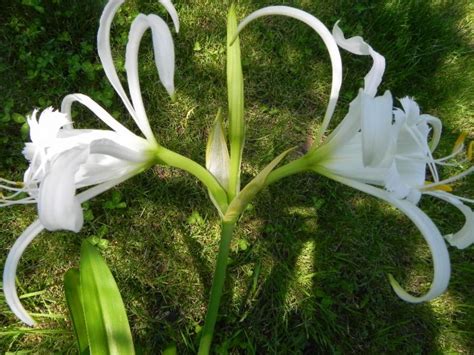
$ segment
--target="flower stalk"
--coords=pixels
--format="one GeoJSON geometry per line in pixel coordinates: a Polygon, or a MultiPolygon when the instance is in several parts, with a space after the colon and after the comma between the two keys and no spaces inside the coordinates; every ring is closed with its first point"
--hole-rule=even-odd
{"type": "Polygon", "coordinates": [[[203,355],[209,354],[216,322],[217,318],[227,270],[229,252],[233,233],[236,222],[229,222],[223,221],[222,224],[221,236],[214,276],[212,284],[209,303],[204,325],[202,330],[200,344],[198,354],[203,355]]]}

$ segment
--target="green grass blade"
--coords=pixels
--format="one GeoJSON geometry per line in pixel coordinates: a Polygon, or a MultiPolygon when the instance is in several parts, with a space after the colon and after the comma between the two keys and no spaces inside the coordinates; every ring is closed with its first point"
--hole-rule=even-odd
{"type": "Polygon", "coordinates": [[[85,240],[81,246],[80,279],[84,311],[87,328],[90,350],[92,354],[134,354],[133,342],[125,309],[119,290],[111,272],[103,259],[95,247],[85,240]]]}
{"type": "Polygon", "coordinates": [[[244,144],[245,134],[244,109],[244,90],[242,68],[241,64],[240,43],[238,38],[230,45],[231,42],[237,32],[237,21],[234,4],[229,10],[227,28],[227,78],[228,98],[229,120],[230,159],[229,194],[230,200],[237,195],[240,189],[240,173],[242,153],[244,144]]]}
{"type": "Polygon", "coordinates": [[[86,323],[85,323],[83,306],[81,298],[80,274],[78,269],[69,269],[64,276],[64,286],[66,299],[72,321],[78,344],[80,354],[86,353],[89,346],[87,332],[86,323]]]}

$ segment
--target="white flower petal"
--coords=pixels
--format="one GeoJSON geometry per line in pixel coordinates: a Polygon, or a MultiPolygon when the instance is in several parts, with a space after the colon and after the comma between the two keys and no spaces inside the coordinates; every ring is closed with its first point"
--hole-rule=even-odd
{"type": "Polygon", "coordinates": [[[333,149],[344,144],[352,138],[361,128],[361,105],[362,97],[364,94],[362,90],[359,90],[357,97],[350,103],[348,112],[344,118],[341,122],[331,133],[326,140],[325,145],[321,146],[321,148],[328,147],[328,149],[333,149]]]}
{"type": "Polygon", "coordinates": [[[173,39],[170,30],[164,21],[159,17],[153,14],[147,16],[152,33],[153,46],[156,66],[159,74],[160,80],[170,96],[173,97],[175,90],[174,81],[175,59],[175,55],[173,39]]]}
{"type": "Polygon", "coordinates": [[[386,90],[385,95],[373,98],[365,94],[362,95],[361,108],[362,147],[363,151],[363,161],[365,166],[376,166],[383,160],[394,142],[393,133],[396,129],[392,124],[392,107],[393,101],[390,92],[386,90]]]}
{"type": "Polygon", "coordinates": [[[399,158],[395,160],[396,164],[396,168],[400,178],[403,183],[407,186],[415,188],[421,186],[423,186],[426,179],[426,166],[425,162],[420,160],[414,159],[401,159],[399,158]]]}
{"type": "Polygon", "coordinates": [[[174,67],[175,57],[173,39],[168,27],[164,21],[159,17],[155,15],[150,15],[146,16],[140,13],[134,20],[131,27],[126,52],[126,64],[125,64],[131,97],[135,109],[140,120],[140,127],[149,140],[153,136],[151,132],[142,99],[139,82],[138,69],[138,55],[140,42],[146,30],[150,28],[152,32],[153,43],[156,65],[160,79],[170,96],[174,96],[174,67]]]}
{"type": "Polygon", "coordinates": [[[437,197],[449,203],[458,209],[464,214],[465,218],[465,223],[461,229],[457,233],[449,234],[444,236],[447,241],[453,246],[457,247],[459,249],[464,249],[468,247],[474,243],[474,213],[471,208],[462,203],[456,196],[445,192],[439,191],[429,191],[424,193],[425,194],[437,197]]]}
{"type": "Polygon", "coordinates": [[[177,33],[179,32],[180,26],[179,18],[176,10],[174,6],[170,0],[160,0],[160,2],[165,8],[170,15],[171,17],[177,33]]]}
{"type": "Polygon", "coordinates": [[[419,297],[413,296],[406,292],[398,283],[394,278],[390,276],[390,282],[394,290],[400,298],[408,302],[414,303],[418,303],[431,300],[440,295],[445,291],[448,285],[450,276],[450,263],[449,256],[446,245],[439,231],[433,222],[426,214],[413,204],[405,200],[400,200],[394,197],[389,193],[375,187],[335,175],[322,168],[318,172],[330,178],[354,188],[384,200],[401,210],[417,227],[422,234],[430,249],[434,266],[434,275],[432,284],[429,291],[424,295],[419,297]]]}
{"type": "Polygon", "coordinates": [[[320,129],[315,141],[318,142],[326,130],[334,112],[337,102],[342,82],[342,62],[337,44],[333,36],[323,23],[311,14],[295,8],[284,6],[271,6],[260,9],[254,12],[245,18],[239,25],[237,30],[237,34],[241,32],[250,22],[262,16],[279,15],[291,17],[303,22],[312,28],[321,37],[327,48],[331,59],[332,67],[332,85],[329,103],[320,129]]]}
{"type": "Polygon", "coordinates": [[[132,132],[120,123],[104,109],[92,99],[86,95],[78,93],[67,95],[63,100],[61,106],[61,112],[65,113],[71,120],[71,111],[72,103],[76,102],[80,103],[86,107],[90,110],[101,120],[108,126],[113,130],[119,133],[126,135],[134,135],[132,132]]]}
{"type": "Polygon", "coordinates": [[[128,97],[125,92],[117,74],[113,60],[110,44],[110,30],[112,21],[119,7],[123,4],[124,0],[110,0],[106,5],[100,19],[100,24],[97,37],[98,54],[104,69],[104,71],[111,84],[119,95],[127,109],[138,126],[140,127],[140,121],[128,97]]]}
{"type": "Polygon", "coordinates": [[[36,109],[33,113],[32,116],[28,118],[28,123],[30,130],[30,137],[32,142],[37,143],[43,143],[48,142],[56,138],[60,129],[71,124],[70,120],[68,119],[66,115],[58,111],[54,111],[53,107],[49,107],[42,111],[38,121],[36,121],[36,109]]]}
{"type": "Polygon", "coordinates": [[[3,288],[6,302],[14,314],[22,321],[31,327],[36,323],[29,315],[21,303],[17,293],[15,281],[16,277],[16,272],[19,260],[27,247],[33,241],[35,237],[39,235],[44,228],[38,219],[29,226],[15,242],[7,257],[3,273],[3,288]]]}
{"type": "Polygon", "coordinates": [[[76,147],[69,150],[60,155],[52,162],[51,167],[42,181],[40,185],[38,200],[38,214],[41,222],[45,228],[51,231],[64,229],[77,232],[82,228],[83,220],[83,214],[81,206],[75,195],[76,190],[74,176],[78,170],[80,165],[86,161],[88,153],[87,148],[76,147]]]}
{"type": "MultiPolygon", "coordinates": [[[[15,242],[8,255],[5,264],[3,275],[3,286],[6,302],[14,314],[23,322],[30,326],[34,326],[36,323],[29,315],[23,306],[18,296],[15,284],[17,267],[20,259],[28,245],[45,229],[39,220],[37,220],[29,226],[15,242]]],[[[80,204],[96,196],[131,177],[134,174],[129,174],[93,187],[83,192],[79,193],[76,197],[80,204]]]]}
{"type": "Polygon", "coordinates": [[[104,155],[95,154],[90,156],[87,162],[81,165],[81,166],[75,177],[76,188],[80,188],[98,184],[109,181],[114,180],[119,176],[126,176],[131,174],[134,175],[145,169],[147,167],[142,163],[132,163],[104,155]],[[93,161],[91,157],[95,158],[93,161]]]}
{"type": "Polygon", "coordinates": [[[373,60],[373,65],[369,72],[365,77],[365,85],[364,89],[367,94],[371,96],[375,96],[379,85],[380,85],[385,69],[385,58],[377,52],[372,49],[372,47],[365,42],[361,36],[357,36],[346,39],[342,31],[338,25],[339,20],[334,26],[332,33],[338,45],[342,48],[356,55],[370,55],[373,60]]]}
{"type": "Polygon", "coordinates": [[[150,158],[145,152],[133,150],[128,147],[118,143],[120,141],[109,139],[99,139],[91,142],[90,147],[90,154],[102,154],[106,155],[130,162],[135,162],[142,163],[146,162],[150,160],[150,158]]]}
{"type": "Polygon", "coordinates": [[[433,135],[430,144],[431,153],[435,150],[439,143],[442,131],[442,124],[440,120],[436,117],[430,115],[424,114],[420,116],[432,127],[432,129],[433,135]]]}

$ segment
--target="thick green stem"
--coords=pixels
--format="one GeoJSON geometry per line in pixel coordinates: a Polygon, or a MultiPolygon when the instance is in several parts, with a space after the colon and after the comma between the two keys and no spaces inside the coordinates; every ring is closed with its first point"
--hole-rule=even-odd
{"type": "Polygon", "coordinates": [[[307,158],[308,157],[304,156],[300,158],[278,168],[271,172],[268,176],[266,180],[265,185],[267,186],[285,177],[310,170],[310,166],[307,158]]]}
{"type": "Polygon", "coordinates": [[[198,354],[201,355],[205,355],[209,354],[213,336],[215,324],[217,319],[219,307],[225,280],[230,244],[235,223],[229,222],[223,222],[222,225],[221,237],[218,256],[216,266],[214,277],[212,285],[210,299],[207,314],[202,332],[198,354]]]}
{"type": "Polygon", "coordinates": [[[227,193],[212,174],[202,166],[194,161],[177,153],[160,146],[156,155],[157,159],[161,162],[167,165],[181,169],[186,171],[193,175],[197,178],[207,187],[219,206],[221,210],[224,214],[228,206],[227,193]]]}

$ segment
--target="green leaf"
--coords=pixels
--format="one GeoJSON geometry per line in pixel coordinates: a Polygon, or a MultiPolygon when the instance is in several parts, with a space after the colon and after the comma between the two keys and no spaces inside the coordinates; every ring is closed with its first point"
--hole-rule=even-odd
{"type": "Polygon", "coordinates": [[[229,206],[223,219],[225,223],[226,222],[231,223],[235,223],[239,217],[241,213],[245,210],[247,206],[256,195],[259,192],[265,187],[265,183],[268,176],[271,172],[285,157],[288,153],[295,148],[291,148],[282,153],[277,157],[260,172],[253,180],[248,183],[245,187],[232,201],[229,206]]]}
{"type": "Polygon", "coordinates": [[[86,323],[91,354],[97,355],[108,354],[134,354],[133,342],[125,309],[119,290],[111,272],[103,259],[95,247],[91,245],[88,241],[83,241],[81,249],[80,274],[80,280],[85,319],[86,323]]]}
{"type": "Polygon", "coordinates": [[[26,121],[26,117],[18,113],[13,113],[11,117],[12,117],[13,121],[19,124],[24,124],[26,121]]]}
{"type": "Polygon", "coordinates": [[[78,344],[80,354],[88,353],[88,347],[89,347],[86,324],[84,317],[84,312],[81,298],[80,277],[79,269],[69,269],[64,276],[64,286],[66,299],[76,337],[78,344]]]}
{"type": "Polygon", "coordinates": [[[221,110],[219,109],[208,139],[206,151],[206,167],[215,177],[224,189],[228,190],[229,180],[229,170],[230,160],[223,126],[221,118],[221,110]]]}
{"type": "Polygon", "coordinates": [[[229,121],[230,159],[229,194],[231,199],[240,192],[240,174],[242,153],[244,144],[245,134],[244,109],[244,90],[242,68],[241,62],[240,43],[238,38],[230,45],[237,32],[237,21],[234,4],[229,10],[227,28],[227,77],[228,99],[229,121]]]}
{"type": "Polygon", "coordinates": [[[177,349],[175,344],[170,344],[172,345],[168,345],[162,353],[164,355],[176,355],[177,353],[177,349]]]}
{"type": "Polygon", "coordinates": [[[20,129],[20,133],[23,140],[26,140],[29,134],[29,126],[27,122],[26,122],[24,123],[23,123],[20,129]]]}

